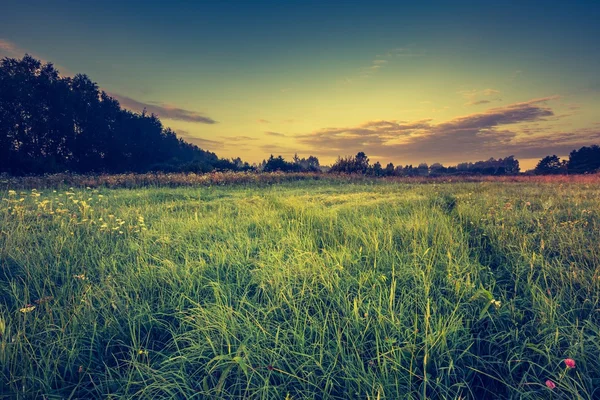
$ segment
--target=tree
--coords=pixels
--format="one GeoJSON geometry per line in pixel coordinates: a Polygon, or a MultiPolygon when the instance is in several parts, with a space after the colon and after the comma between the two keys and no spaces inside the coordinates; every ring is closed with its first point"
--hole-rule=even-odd
{"type": "Polygon", "coordinates": [[[22,59],[5,58],[0,61],[0,171],[12,174],[33,174],[50,173],[68,170],[75,172],[142,172],[152,170],[179,171],[208,171],[218,168],[236,168],[235,164],[216,156],[178,138],[172,130],[164,127],[157,116],[144,112],[140,114],[121,109],[119,102],[99,90],[98,85],[85,75],[78,74],[71,78],[61,76],[51,63],[44,64],[26,54],[22,59]]]}
{"type": "Polygon", "coordinates": [[[379,161],[377,161],[373,166],[368,169],[369,174],[375,176],[379,177],[384,175],[384,171],[379,161]]]}
{"type": "Polygon", "coordinates": [[[429,172],[428,164],[426,163],[420,163],[417,168],[417,172],[419,176],[427,176],[429,172]]]}
{"type": "Polygon", "coordinates": [[[369,169],[369,160],[364,152],[359,152],[356,156],[344,157],[338,157],[338,159],[332,166],[329,172],[334,173],[349,173],[347,174],[355,173],[366,174],[369,169]]]}
{"type": "Polygon", "coordinates": [[[560,161],[560,158],[555,155],[547,156],[541,159],[536,166],[534,170],[535,173],[540,175],[549,174],[558,174],[564,171],[565,164],[560,161]]]}
{"type": "Polygon", "coordinates": [[[584,173],[590,173],[598,171],[600,168],[600,147],[597,145],[593,145],[589,147],[584,146],[578,150],[574,150],[570,153],[567,165],[568,172],[577,174],[584,173]]]}
{"type": "Polygon", "coordinates": [[[355,164],[356,172],[366,173],[367,170],[369,166],[369,160],[365,153],[363,152],[358,152],[356,156],[355,157],[355,164]]]}
{"type": "Polygon", "coordinates": [[[519,160],[515,159],[513,155],[510,155],[504,159],[500,159],[499,161],[501,165],[504,170],[504,173],[508,175],[515,175],[519,173],[520,171],[519,160]]]}
{"type": "Polygon", "coordinates": [[[395,171],[394,164],[390,162],[386,166],[384,172],[386,176],[393,176],[395,171]]]}
{"type": "Polygon", "coordinates": [[[434,163],[429,167],[430,175],[434,176],[438,176],[446,173],[447,172],[447,168],[445,167],[440,163],[434,163]]]}

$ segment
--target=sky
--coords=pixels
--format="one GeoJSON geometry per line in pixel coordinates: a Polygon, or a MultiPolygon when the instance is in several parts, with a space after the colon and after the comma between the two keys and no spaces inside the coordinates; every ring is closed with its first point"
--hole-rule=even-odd
{"type": "Polygon", "coordinates": [[[281,153],[284,157],[316,155],[323,165],[363,150],[373,162],[401,164],[440,163],[446,165],[515,155],[524,169],[532,168],[541,157],[554,154],[566,158],[571,150],[600,142],[600,1],[578,1],[364,1],[300,0],[228,1],[71,1],[6,0],[0,7],[0,57],[21,57],[26,53],[55,64],[63,75],[86,74],[127,109],[154,112],[181,137],[224,158],[239,157],[252,163],[281,153]]]}

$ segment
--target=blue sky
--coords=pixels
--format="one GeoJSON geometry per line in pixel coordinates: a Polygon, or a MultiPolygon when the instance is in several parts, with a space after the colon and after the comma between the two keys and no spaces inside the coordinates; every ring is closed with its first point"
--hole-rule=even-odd
{"type": "Polygon", "coordinates": [[[274,1],[120,2],[36,1],[5,2],[0,13],[0,56],[20,57],[26,52],[56,64],[64,74],[85,73],[129,109],[154,111],[183,137],[222,156],[259,161],[272,153],[286,156],[315,154],[326,164],[337,157],[363,150],[374,160],[404,164],[424,162],[455,163],[459,161],[516,155],[526,167],[547,154],[566,155],[573,148],[600,142],[600,76],[600,3],[591,1],[552,2],[548,1],[429,1],[405,3],[394,1],[274,1]]]}

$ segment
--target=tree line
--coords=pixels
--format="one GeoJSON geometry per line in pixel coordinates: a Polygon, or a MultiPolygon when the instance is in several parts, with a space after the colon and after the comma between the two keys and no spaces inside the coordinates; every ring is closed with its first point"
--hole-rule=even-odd
{"type": "Polygon", "coordinates": [[[103,91],[85,75],[79,74],[72,77],[62,77],[51,63],[43,64],[27,54],[21,59],[4,58],[0,62],[0,172],[16,175],[50,173],[68,171],[80,173],[95,173],[144,172],[153,170],[206,172],[216,169],[238,169],[231,161],[220,159],[214,154],[182,140],[170,129],[164,127],[157,116],[146,112],[134,113],[121,108],[119,102],[103,91]]]}
{"type": "Polygon", "coordinates": [[[594,173],[600,171],[600,148],[597,144],[590,146],[584,146],[577,150],[573,150],[569,155],[569,160],[561,160],[557,155],[546,156],[539,161],[534,170],[536,174],[546,175],[555,174],[573,174],[594,173]]]}
{"type": "Polygon", "coordinates": [[[337,173],[362,174],[372,176],[401,176],[405,177],[418,176],[468,175],[514,175],[520,172],[519,161],[512,156],[498,159],[492,158],[486,161],[469,162],[461,163],[455,166],[446,167],[439,163],[432,164],[422,163],[416,166],[410,165],[399,165],[395,167],[393,163],[389,163],[384,167],[378,162],[371,165],[367,156],[364,152],[360,152],[355,156],[339,157],[328,172],[337,173]]]}
{"type": "MultiPolygon", "coordinates": [[[[22,59],[6,58],[0,60],[0,173],[16,175],[54,173],[67,171],[79,173],[111,173],[161,171],[166,172],[207,172],[215,170],[305,172],[322,172],[360,174],[372,176],[507,175],[514,175],[520,172],[519,162],[514,156],[471,163],[467,162],[447,167],[439,163],[397,166],[390,162],[384,167],[378,162],[371,164],[363,151],[354,156],[341,157],[330,167],[321,166],[317,157],[300,158],[296,154],[291,161],[287,161],[279,154],[252,166],[238,158],[229,160],[220,158],[214,153],[204,150],[177,137],[174,131],[163,126],[158,116],[144,112],[136,113],[121,108],[119,102],[103,91],[84,74],[63,78],[51,63],[44,63],[26,54],[22,59]]],[[[561,160],[555,155],[547,156],[540,160],[533,172],[537,174],[588,173],[600,170],[600,146],[594,145],[571,151],[569,160],[561,160]]]]}

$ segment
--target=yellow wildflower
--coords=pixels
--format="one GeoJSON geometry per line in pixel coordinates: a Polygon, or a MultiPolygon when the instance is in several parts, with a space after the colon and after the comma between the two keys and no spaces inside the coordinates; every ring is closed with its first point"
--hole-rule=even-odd
{"type": "Polygon", "coordinates": [[[28,313],[33,311],[34,309],[35,311],[36,306],[29,304],[19,310],[22,313],[28,313]]]}

